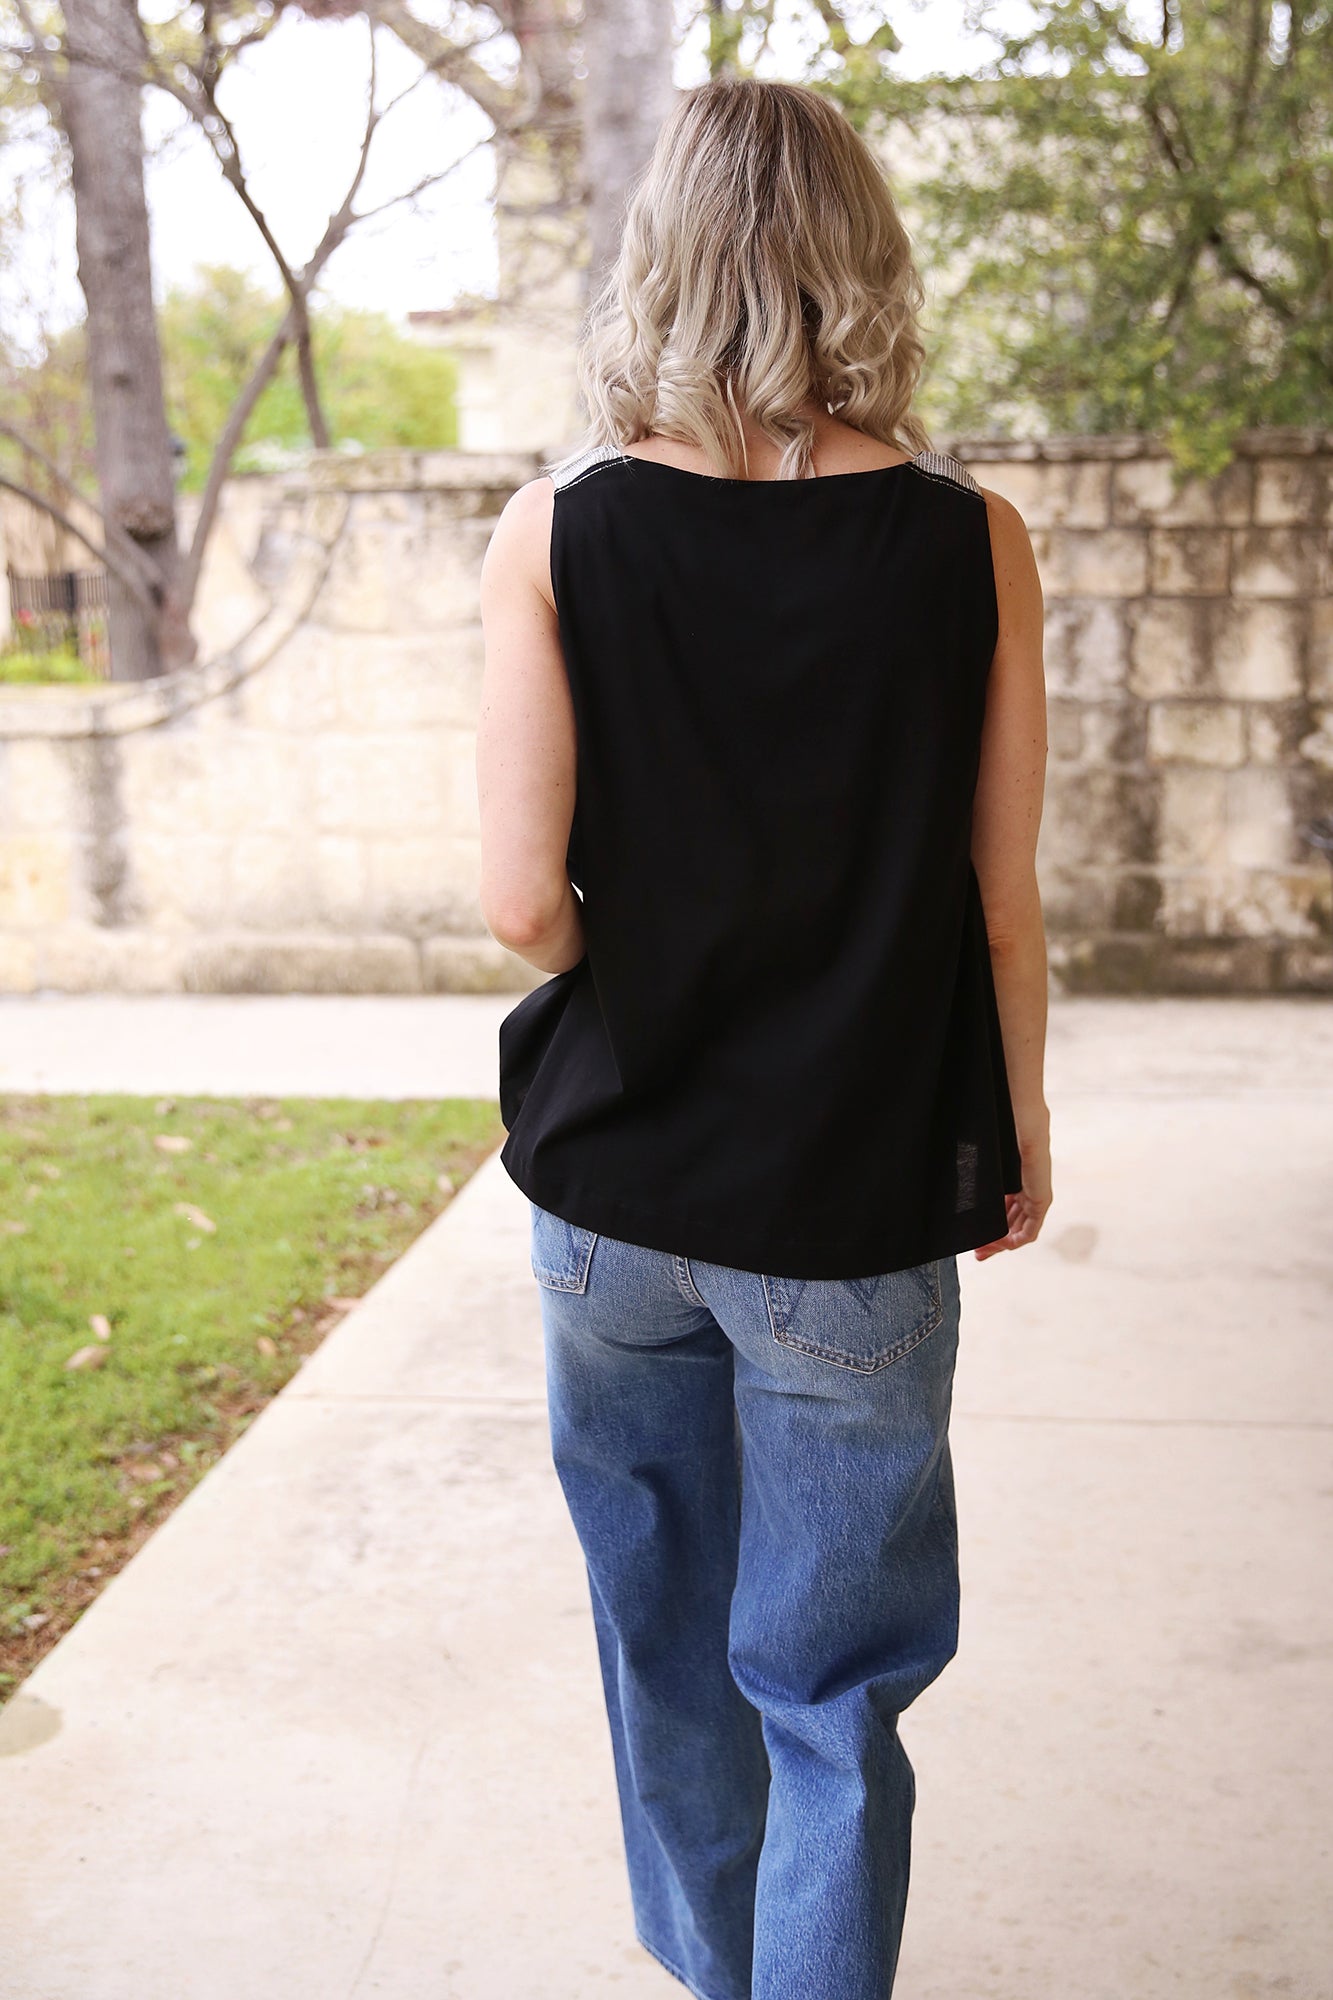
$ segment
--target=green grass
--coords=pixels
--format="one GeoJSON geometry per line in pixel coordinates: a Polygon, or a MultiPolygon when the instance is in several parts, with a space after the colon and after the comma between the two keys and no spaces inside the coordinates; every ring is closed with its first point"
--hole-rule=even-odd
{"type": "Polygon", "coordinates": [[[330,1300],[356,1297],[407,1247],[503,1136],[495,1103],[484,1101],[389,1102],[202,1098],[156,1099],[102,1096],[0,1098],[0,1701],[320,1342],[341,1312],[330,1300]],[[84,1346],[104,1349],[102,1365],[69,1370],[65,1362],[84,1346]],[[90,1322],[104,1315],[111,1337],[101,1341],[90,1322]]]}
{"type": "Polygon", "coordinates": [[[96,683],[99,677],[85,665],[70,647],[42,651],[26,651],[17,648],[0,651],[0,685],[42,685],[67,683],[80,684],[96,683]]]}

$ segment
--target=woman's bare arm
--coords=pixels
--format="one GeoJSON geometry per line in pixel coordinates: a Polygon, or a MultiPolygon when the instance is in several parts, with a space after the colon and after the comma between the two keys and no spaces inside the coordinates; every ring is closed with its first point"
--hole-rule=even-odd
{"type": "Polygon", "coordinates": [[[999,636],[989,674],[971,847],[985,913],[1005,1058],[1022,1159],[1023,1193],[1007,1196],[1009,1233],[975,1252],[978,1259],[1034,1240],[1051,1201],[1050,1119],[1043,1086],[1049,973],[1035,858],[1043,802],[1047,749],[1046,693],[1043,656],[1044,600],[1034,553],[1023,517],[1004,497],[985,488],[999,612],[999,636]]]}
{"type": "Polygon", "coordinates": [[[580,905],[568,877],[566,858],[575,802],[576,740],[574,716],[550,580],[549,549],[555,487],[541,477],[518,488],[502,510],[482,563],[480,590],[485,659],[476,759],[481,831],[481,901],[483,918],[493,937],[540,970],[555,973],[571,968],[586,952],[580,905]]]}

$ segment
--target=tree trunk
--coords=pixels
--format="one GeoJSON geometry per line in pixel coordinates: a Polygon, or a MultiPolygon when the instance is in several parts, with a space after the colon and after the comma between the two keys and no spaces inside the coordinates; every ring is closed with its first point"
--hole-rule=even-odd
{"type": "Polygon", "coordinates": [[[667,0],[586,0],[582,41],[587,74],[583,95],[583,182],[586,196],[589,255],[586,271],[586,297],[591,298],[617,255],[629,182],[650,156],[659,126],[677,99],[672,77],[672,10],[667,0]]]}
{"type": "Polygon", "coordinates": [[[174,475],[151,281],[149,228],[144,186],[140,104],[144,41],[134,0],[64,0],[67,67],[59,85],[63,122],[71,149],[79,277],[87,304],[89,361],[97,467],[103,514],[130,536],[162,576],[160,602],[155,609],[128,590],[114,571],[108,574],[111,673],[119,680],[147,679],[188,661],[195,653],[177,589],[180,560],[176,532],[174,475]]]}

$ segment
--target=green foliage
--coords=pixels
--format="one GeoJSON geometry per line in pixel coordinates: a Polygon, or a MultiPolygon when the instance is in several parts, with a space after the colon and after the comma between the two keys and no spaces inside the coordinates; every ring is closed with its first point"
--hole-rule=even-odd
{"type": "Polygon", "coordinates": [[[79,657],[72,647],[64,646],[56,649],[27,651],[15,648],[0,649],[0,685],[24,685],[97,682],[98,677],[79,657]]]}
{"type": "MultiPolygon", "coordinates": [[[[456,365],[447,351],[402,336],[384,315],[328,306],[312,310],[315,362],[333,442],[415,449],[450,448],[457,444],[456,365]]],[[[239,271],[209,266],[189,288],[173,288],[163,303],[159,319],[169,423],[186,450],[179,484],[188,491],[200,489],[226,418],[283,313],[282,302],[239,271]]],[[[0,397],[7,419],[90,494],[95,486],[85,325],[81,324],[46,341],[45,351],[35,363],[0,344],[0,397]]],[[[293,353],[290,349],[248,422],[233,470],[263,467],[265,446],[295,451],[309,446],[310,438],[293,353]]],[[[38,490],[60,500],[48,477],[9,445],[3,455],[38,490]]]]}
{"type": "MultiPolygon", "coordinates": [[[[445,448],[457,444],[456,368],[449,354],[401,335],[384,315],[333,306],[312,311],[315,362],[333,441],[371,447],[445,448]]],[[[189,289],[175,288],[163,302],[160,324],[169,419],[187,449],[181,484],[188,489],[201,486],[226,417],[283,314],[283,302],[237,271],[207,266],[189,289]]],[[[254,446],[268,444],[297,450],[310,439],[291,349],[251,415],[234,466],[239,471],[256,462],[254,446]]]]}
{"type": "Polygon", "coordinates": [[[252,1416],[291,1376],[330,1325],[329,1298],[356,1296],[408,1245],[502,1137],[496,1105],[488,1101],[165,1100],[99,1095],[10,1098],[0,1103],[0,1658],[22,1666],[31,1617],[62,1625],[90,1593],[78,1579],[82,1564],[114,1562],[128,1536],[181,1497],[252,1416]],[[104,1345],[104,1365],[70,1370],[64,1365],[78,1350],[104,1345]],[[98,1342],[94,1314],[109,1324],[109,1341],[98,1342]]]}
{"type": "MultiPolygon", "coordinates": [[[[793,27],[799,34],[801,81],[811,84],[834,82],[851,96],[874,91],[888,73],[886,58],[901,49],[901,39],[888,19],[875,19],[877,9],[854,16],[854,28],[847,25],[851,10],[831,0],[816,0],[816,4],[782,20],[785,60],[793,27]]],[[[711,0],[706,12],[706,59],[709,75],[770,75],[778,13],[774,0],[711,0]]]]}
{"type": "MultiPolygon", "coordinates": [[[[1333,18],[1327,9],[1236,8],[1232,0],[1167,0],[1159,39],[1137,33],[1128,7],[1085,0],[1037,0],[1030,28],[1004,37],[1000,56],[978,76],[905,82],[859,70],[828,86],[856,124],[892,133],[935,154],[922,175],[905,165],[902,193],[920,263],[935,298],[932,363],[921,412],[936,431],[1011,434],[1140,430],[1163,436],[1181,469],[1213,473],[1227,462],[1235,432],[1248,426],[1328,424],[1333,397],[1333,18]]],[[[974,22],[987,26],[993,10],[982,0],[974,22]]]]}
{"type": "MultiPolygon", "coordinates": [[[[95,467],[90,400],[87,391],[87,358],[85,326],[81,325],[45,337],[44,350],[37,363],[19,352],[0,334],[0,404],[6,420],[87,493],[95,489],[95,467]]],[[[59,486],[7,440],[4,449],[4,465],[49,499],[63,505],[65,496],[59,486]]]]}

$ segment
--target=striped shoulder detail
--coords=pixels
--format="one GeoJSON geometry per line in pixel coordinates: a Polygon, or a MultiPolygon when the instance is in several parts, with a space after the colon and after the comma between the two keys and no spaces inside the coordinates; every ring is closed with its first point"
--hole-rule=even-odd
{"type": "Polygon", "coordinates": [[[927,450],[916,454],[911,462],[922,472],[928,476],[957,485],[977,495],[981,495],[982,490],[978,482],[961,462],[949,454],[927,450]]]}
{"type": "Polygon", "coordinates": [[[602,444],[587,449],[561,464],[557,464],[549,475],[558,490],[577,483],[608,464],[621,461],[625,456],[618,448],[609,444],[602,444]]]}

